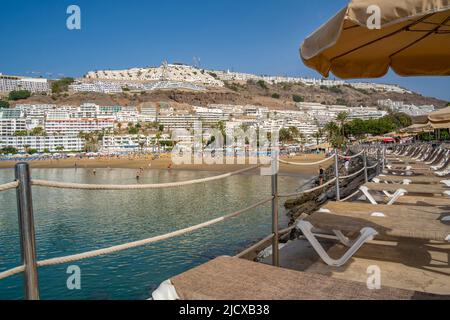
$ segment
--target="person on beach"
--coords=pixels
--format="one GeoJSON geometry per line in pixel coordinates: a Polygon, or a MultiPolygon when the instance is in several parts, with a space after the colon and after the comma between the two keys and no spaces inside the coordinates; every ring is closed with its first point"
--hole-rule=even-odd
{"type": "Polygon", "coordinates": [[[350,167],[350,158],[346,158],[346,160],[344,164],[345,170],[347,175],[348,175],[350,167]]]}
{"type": "Polygon", "coordinates": [[[323,185],[324,179],[324,174],[325,174],[324,170],[322,166],[320,166],[319,169],[319,175],[320,185],[323,185]]]}
{"type": "Polygon", "coordinates": [[[96,169],[93,169],[92,173],[95,177],[96,173],[96,169]]]}

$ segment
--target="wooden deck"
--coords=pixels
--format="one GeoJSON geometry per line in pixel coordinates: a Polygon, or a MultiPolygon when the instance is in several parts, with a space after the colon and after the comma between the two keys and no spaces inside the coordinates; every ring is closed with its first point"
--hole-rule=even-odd
{"type": "Polygon", "coordinates": [[[336,279],[326,276],[278,268],[237,258],[225,257],[220,257],[216,259],[171,279],[171,283],[175,286],[177,293],[182,300],[359,300],[395,300],[428,299],[443,298],[433,295],[406,290],[384,287],[380,290],[369,290],[365,284],[341,279],[336,279]]]}

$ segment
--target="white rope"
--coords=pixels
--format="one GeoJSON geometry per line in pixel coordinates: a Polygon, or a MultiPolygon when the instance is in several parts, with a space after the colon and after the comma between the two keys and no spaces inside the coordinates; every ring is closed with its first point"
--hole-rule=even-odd
{"type": "Polygon", "coordinates": [[[351,178],[358,175],[359,174],[363,172],[364,172],[365,168],[363,168],[357,172],[354,173],[350,175],[346,176],[339,177],[339,179],[346,179],[351,178]]]}
{"type": "Polygon", "coordinates": [[[360,156],[365,152],[363,151],[361,151],[361,152],[357,154],[352,156],[348,156],[340,155],[338,156],[342,159],[352,159],[356,158],[360,156]]]}
{"type": "Polygon", "coordinates": [[[278,195],[278,197],[283,198],[293,197],[302,195],[304,194],[313,192],[321,189],[335,182],[336,182],[337,178],[334,178],[326,183],[317,187],[304,191],[296,193],[283,195],[278,195]]]}
{"type": "Polygon", "coordinates": [[[7,270],[3,272],[0,272],[0,280],[10,277],[17,274],[21,273],[25,271],[25,266],[21,266],[11,269],[7,270]]]}
{"type": "MultiPolygon", "coordinates": [[[[211,226],[230,219],[263,205],[268,202],[273,200],[273,197],[270,197],[246,208],[235,212],[209,221],[204,223],[162,235],[138,241],[124,244],[102,249],[87,252],[63,257],[54,258],[37,262],[37,267],[42,267],[63,264],[77,261],[104,255],[111,254],[130,249],[177,237],[211,226]]],[[[14,268],[0,273],[0,280],[13,275],[25,271],[25,266],[14,268]]]]}
{"type": "Polygon", "coordinates": [[[13,181],[15,182],[12,182],[0,185],[0,192],[9,190],[14,189],[15,189],[19,186],[19,182],[17,181],[13,181]]]}
{"type": "Polygon", "coordinates": [[[70,183],[49,181],[39,180],[32,180],[32,185],[36,186],[53,188],[68,189],[95,190],[132,190],[155,189],[171,188],[176,187],[198,184],[203,183],[225,179],[226,178],[253,170],[260,166],[253,166],[255,167],[248,168],[225,174],[201,179],[179,182],[170,183],[133,185],[108,185],[88,184],[84,184],[70,183]]]}
{"type": "Polygon", "coordinates": [[[344,202],[352,198],[357,195],[360,191],[361,190],[357,190],[356,192],[346,198],[342,200],[340,200],[340,202],[344,202]]]}
{"type": "Polygon", "coordinates": [[[373,169],[377,167],[378,165],[378,163],[370,167],[367,167],[368,171],[370,169],[373,169]]]}
{"type": "Polygon", "coordinates": [[[321,164],[329,161],[334,158],[336,157],[334,155],[328,158],[317,162],[311,163],[306,163],[290,162],[284,161],[280,159],[279,162],[285,164],[299,166],[313,166],[321,164]]]}

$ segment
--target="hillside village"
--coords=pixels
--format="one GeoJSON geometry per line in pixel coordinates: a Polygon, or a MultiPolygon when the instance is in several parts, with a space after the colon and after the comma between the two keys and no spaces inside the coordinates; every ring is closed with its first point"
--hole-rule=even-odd
{"type": "MultiPolygon", "coordinates": [[[[422,116],[445,106],[448,102],[422,96],[407,89],[394,85],[305,78],[264,76],[226,71],[212,71],[179,64],[164,64],[160,67],[117,70],[90,71],[83,78],[73,79],[49,80],[0,75],[0,91],[4,95],[3,104],[4,108],[0,109],[0,148],[13,147],[22,152],[31,149],[41,152],[54,152],[63,150],[73,152],[87,149],[87,145],[92,143],[92,135],[97,134],[94,151],[115,152],[128,152],[142,149],[141,140],[145,140],[144,147],[154,150],[157,138],[172,145],[171,136],[175,130],[192,131],[196,123],[201,122],[205,130],[223,126],[228,134],[236,127],[259,128],[269,131],[295,129],[299,136],[298,143],[313,145],[324,141],[324,128],[344,113],[348,122],[357,119],[365,121],[381,119],[392,113],[402,113],[413,118],[422,116]]],[[[192,135],[181,137],[187,146],[192,142],[192,135]]],[[[205,131],[205,140],[211,139],[205,131]]]]}

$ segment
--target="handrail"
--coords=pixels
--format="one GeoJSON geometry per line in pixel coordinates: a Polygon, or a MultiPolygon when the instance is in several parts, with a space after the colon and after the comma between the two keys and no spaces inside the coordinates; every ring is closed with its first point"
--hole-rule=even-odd
{"type": "Polygon", "coordinates": [[[360,191],[360,189],[358,189],[358,190],[349,196],[344,199],[340,200],[340,202],[345,202],[350,199],[357,195],[360,191]]]}
{"type": "Polygon", "coordinates": [[[146,184],[138,185],[140,184],[130,185],[110,185],[90,184],[86,184],[70,183],[50,181],[40,180],[32,180],[32,185],[35,186],[53,188],[66,189],[89,190],[134,190],[157,189],[172,188],[203,183],[215,181],[224,179],[259,168],[261,166],[253,166],[255,167],[247,168],[243,169],[217,176],[199,179],[180,182],[167,183],[155,184],[146,184]]]}
{"type": "Polygon", "coordinates": [[[18,181],[14,181],[14,182],[7,183],[5,184],[1,184],[0,187],[0,192],[6,191],[8,190],[15,189],[19,186],[19,182],[18,181]]]}
{"type": "Polygon", "coordinates": [[[368,169],[372,169],[376,168],[379,164],[378,163],[372,166],[366,168],[368,169]]]}
{"type": "MultiPolygon", "coordinates": [[[[267,203],[273,200],[273,197],[269,197],[250,206],[240,210],[200,224],[162,235],[153,237],[146,239],[106,248],[63,257],[59,257],[36,262],[38,267],[42,267],[62,264],[82,260],[99,256],[116,253],[122,251],[146,245],[181,236],[225,221],[231,219],[267,203]]],[[[25,266],[20,266],[7,270],[0,273],[0,280],[25,271],[25,266]]]]}
{"type": "Polygon", "coordinates": [[[280,159],[278,161],[281,163],[290,165],[301,166],[313,166],[328,162],[329,161],[335,158],[335,155],[332,155],[332,156],[323,160],[317,162],[311,163],[304,163],[292,162],[284,161],[280,159]]]}
{"type": "Polygon", "coordinates": [[[15,275],[21,273],[25,271],[25,266],[23,265],[1,272],[0,273],[0,280],[2,280],[15,275]]]}
{"type": "Polygon", "coordinates": [[[362,155],[363,155],[364,151],[364,150],[360,152],[359,153],[352,156],[338,155],[341,159],[353,159],[358,157],[362,155]]]}
{"type": "Polygon", "coordinates": [[[335,182],[336,182],[337,178],[333,178],[333,179],[317,187],[304,191],[291,194],[282,194],[277,196],[281,198],[286,198],[303,195],[304,194],[313,192],[321,189],[335,182]]]}
{"type": "Polygon", "coordinates": [[[342,176],[338,178],[341,179],[346,179],[351,178],[358,175],[359,174],[360,174],[365,171],[366,168],[364,166],[362,169],[357,172],[354,173],[346,176],[342,176]]]}

